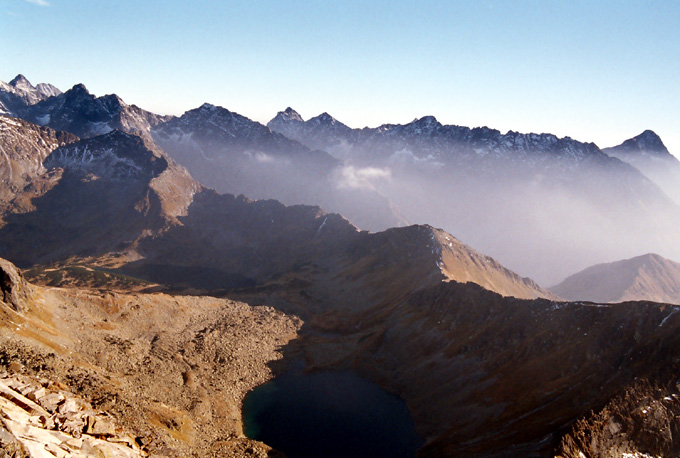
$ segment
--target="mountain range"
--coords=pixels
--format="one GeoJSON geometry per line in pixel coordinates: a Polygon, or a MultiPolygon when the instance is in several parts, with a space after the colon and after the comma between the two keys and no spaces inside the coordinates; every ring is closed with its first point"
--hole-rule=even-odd
{"type": "Polygon", "coordinates": [[[351,129],[326,113],[306,121],[289,107],[269,122],[270,128],[310,146],[328,151],[358,170],[372,170],[372,182],[377,190],[394,202],[410,221],[425,221],[443,227],[484,252],[492,255],[505,264],[546,284],[556,283],[571,273],[603,259],[622,258],[642,252],[657,252],[671,258],[680,258],[676,243],[680,210],[658,184],[631,165],[607,154],[595,145],[548,134],[522,134],[510,131],[505,134],[486,127],[472,128],[441,124],[431,115],[403,125],[386,124],[376,128],[351,129]]]}
{"type": "MultiPolygon", "coordinates": [[[[219,191],[261,199],[274,198],[288,205],[300,204],[315,205],[343,215],[360,228],[376,231],[417,222],[439,226],[518,272],[546,284],[554,284],[575,271],[608,259],[621,259],[652,251],[672,259],[680,259],[680,249],[675,242],[680,234],[680,209],[671,190],[660,177],[614,157],[613,149],[602,150],[595,145],[548,134],[503,133],[486,127],[473,128],[443,125],[430,115],[403,125],[386,124],[376,128],[352,129],[326,113],[306,121],[291,108],[282,111],[265,126],[224,108],[206,104],[177,118],[156,115],[124,102],[114,95],[94,97],[80,84],[64,93],[26,103],[15,109],[13,115],[86,138],[115,128],[151,139],[203,184],[219,191]]],[[[665,147],[648,132],[638,143],[648,150],[665,147]]],[[[658,155],[675,160],[666,150],[658,155]]]]}
{"type": "MultiPolygon", "coordinates": [[[[209,103],[178,117],[162,117],[128,105],[115,96],[94,97],[79,85],[66,92],[2,103],[12,116],[0,115],[0,151],[3,157],[0,217],[0,288],[0,365],[4,370],[66,385],[127,427],[145,454],[173,456],[244,456],[276,452],[244,436],[240,407],[247,390],[302,364],[306,370],[353,370],[404,400],[425,443],[417,456],[606,456],[610,453],[664,456],[680,453],[677,377],[680,318],[672,304],[641,301],[613,304],[566,301],[436,226],[443,220],[473,236],[553,266],[546,279],[608,251],[586,251],[604,243],[619,254],[650,241],[674,249],[676,205],[648,175],[593,145],[568,138],[441,125],[433,117],[371,129],[350,129],[326,113],[307,122],[290,108],[278,114],[268,127],[209,103]],[[400,222],[402,226],[369,232],[341,214],[327,212],[318,206],[294,204],[297,198],[353,206],[356,217],[373,216],[376,226],[400,222]],[[436,223],[407,225],[401,215],[413,220],[432,215],[436,223]],[[348,186],[360,200],[342,200],[348,186]],[[26,283],[15,263],[35,284],[26,283]]],[[[649,255],[638,277],[657,280],[674,269],[674,264],[649,255]]],[[[638,283],[637,296],[619,298],[657,300],[658,283],[638,283]]],[[[0,93],[39,93],[31,84],[18,78],[0,93]]]]}

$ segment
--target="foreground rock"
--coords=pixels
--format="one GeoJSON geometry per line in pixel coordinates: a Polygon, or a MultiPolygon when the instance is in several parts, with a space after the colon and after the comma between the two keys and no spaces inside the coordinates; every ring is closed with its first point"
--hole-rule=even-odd
{"type": "Polygon", "coordinates": [[[99,456],[110,458],[134,458],[147,456],[131,436],[122,430],[111,416],[95,411],[90,404],[57,384],[45,379],[5,373],[0,375],[0,447],[6,450],[13,449],[20,455],[35,458],[51,457],[72,458],[99,456]]]}

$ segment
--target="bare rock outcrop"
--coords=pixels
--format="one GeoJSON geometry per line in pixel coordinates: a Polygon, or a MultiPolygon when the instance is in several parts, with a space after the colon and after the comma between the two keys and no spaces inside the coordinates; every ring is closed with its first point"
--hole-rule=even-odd
{"type": "Polygon", "coordinates": [[[24,279],[22,274],[13,264],[6,260],[0,258],[0,298],[4,303],[15,311],[23,311],[28,309],[32,293],[32,287],[24,279]]]}
{"type": "Polygon", "coordinates": [[[47,379],[40,379],[19,374],[5,373],[0,374],[0,449],[5,450],[5,456],[40,458],[80,458],[96,456],[110,458],[138,458],[148,456],[131,435],[118,426],[113,418],[108,414],[94,410],[88,402],[68,391],[62,386],[47,379]]]}

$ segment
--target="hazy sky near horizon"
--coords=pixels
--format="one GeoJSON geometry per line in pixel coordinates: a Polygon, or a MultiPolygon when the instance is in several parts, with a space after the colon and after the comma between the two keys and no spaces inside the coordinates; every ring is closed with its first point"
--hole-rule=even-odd
{"type": "Polygon", "coordinates": [[[34,84],[47,81],[64,90],[83,82],[97,96],[115,92],[127,102],[155,112],[178,115],[209,101],[264,123],[289,105],[307,119],[325,111],[352,127],[376,126],[385,123],[404,123],[429,114],[445,124],[492,127],[503,131],[548,132],[610,147],[649,128],[659,134],[671,152],[680,157],[680,2],[643,0],[579,1],[530,0],[502,1],[299,1],[57,0],[0,0],[0,80],[7,82],[21,72],[34,84]]]}

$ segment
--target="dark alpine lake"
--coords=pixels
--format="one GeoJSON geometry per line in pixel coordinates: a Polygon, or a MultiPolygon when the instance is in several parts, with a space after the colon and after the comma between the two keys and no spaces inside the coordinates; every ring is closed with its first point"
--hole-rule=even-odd
{"type": "Polygon", "coordinates": [[[377,385],[353,373],[354,372],[324,372],[304,374],[298,372],[282,375],[250,392],[244,400],[243,415],[245,434],[250,438],[262,441],[283,452],[290,458],[322,457],[373,457],[413,458],[417,449],[424,443],[416,434],[413,422],[403,401],[397,397],[383,390],[377,385]]]}

